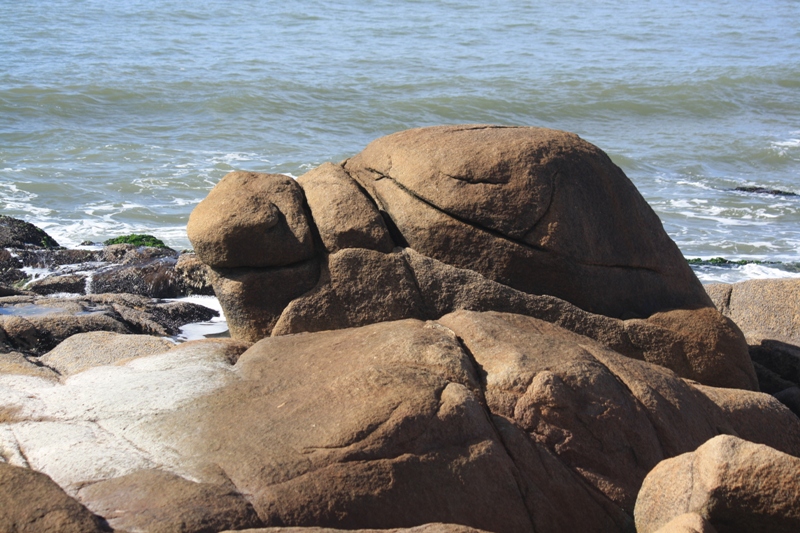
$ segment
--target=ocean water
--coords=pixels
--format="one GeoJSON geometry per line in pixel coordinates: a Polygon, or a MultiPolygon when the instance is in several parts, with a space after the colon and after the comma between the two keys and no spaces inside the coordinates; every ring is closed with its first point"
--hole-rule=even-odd
{"type": "Polygon", "coordinates": [[[800,261],[800,196],[737,192],[735,187],[754,186],[800,194],[800,2],[795,0],[733,1],[507,1],[381,0],[271,2],[67,0],[30,2],[0,1],[0,212],[36,223],[67,247],[133,232],[155,234],[177,249],[190,247],[184,228],[190,212],[226,172],[238,169],[299,175],[325,161],[338,161],[355,154],[374,138],[407,128],[436,124],[485,123],[542,126],[572,131],[605,150],[635,183],[687,257],[769,261],[763,265],[695,267],[705,281],[796,275],[800,261]]]}

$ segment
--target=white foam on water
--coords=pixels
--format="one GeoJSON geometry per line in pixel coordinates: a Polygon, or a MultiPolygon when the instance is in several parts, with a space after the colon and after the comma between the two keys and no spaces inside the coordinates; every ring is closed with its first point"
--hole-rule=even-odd
{"type": "Polygon", "coordinates": [[[228,331],[227,322],[223,311],[218,299],[213,296],[208,296],[194,295],[181,298],[168,300],[171,301],[183,301],[201,305],[218,312],[219,316],[215,317],[208,321],[184,325],[180,329],[180,333],[172,339],[178,342],[203,339],[213,336],[218,336],[228,331]]]}
{"type": "Polygon", "coordinates": [[[773,266],[761,264],[747,264],[745,265],[723,265],[719,266],[711,265],[693,265],[693,269],[698,278],[703,284],[714,283],[735,283],[752,279],[796,278],[800,278],[800,272],[792,272],[773,266]]]}

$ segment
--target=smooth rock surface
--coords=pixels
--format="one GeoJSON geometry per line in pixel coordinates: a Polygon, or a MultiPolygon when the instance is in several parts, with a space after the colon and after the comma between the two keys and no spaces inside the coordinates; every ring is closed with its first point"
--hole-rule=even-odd
{"type": "Polygon", "coordinates": [[[363,248],[387,253],[392,251],[394,245],[381,215],[370,197],[362,191],[360,185],[349,176],[340,165],[326,163],[297,178],[297,182],[303,188],[313,220],[326,251],[332,253],[348,248],[363,248]]]}
{"type": "Polygon", "coordinates": [[[69,376],[95,366],[111,364],[127,359],[160,353],[167,351],[176,345],[165,339],[148,335],[129,335],[103,331],[96,331],[73,335],[69,337],[39,359],[41,363],[55,370],[62,376],[69,376]]]}
{"type": "Polygon", "coordinates": [[[222,179],[193,211],[188,221],[187,232],[198,256],[206,265],[216,268],[253,267],[269,267],[289,265],[310,259],[314,254],[313,243],[302,190],[292,178],[283,175],[240,172],[231,172],[222,179]]]}
{"type": "Polygon", "coordinates": [[[145,531],[149,533],[198,532],[206,531],[215,532],[224,529],[242,529],[262,526],[261,522],[252,507],[243,496],[232,488],[193,482],[172,474],[156,470],[142,470],[132,474],[98,482],[81,488],[79,492],[80,499],[97,514],[103,516],[113,528],[128,531],[145,531]]]}

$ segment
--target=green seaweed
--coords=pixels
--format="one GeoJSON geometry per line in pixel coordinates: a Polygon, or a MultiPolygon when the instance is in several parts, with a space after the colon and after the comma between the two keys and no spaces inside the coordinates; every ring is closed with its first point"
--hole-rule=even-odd
{"type": "Polygon", "coordinates": [[[166,245],[159,239],[151,235],[143,234],[131,234],[121,236],[104,241],[104,245],[123,244],[131,244],[135,246],[142,246],[151,247],[166,248],[166,245]]]}
{"type": "Polygon", "coordinates": [[[730,260],[720,257],[710,258],[706,260],[699,258],[687,258],[687,263],[694,265],[712,265],[716,266],[727,265],[765,264],[780,264],[780,262],[773,262],[757,260],[730,260]]]}

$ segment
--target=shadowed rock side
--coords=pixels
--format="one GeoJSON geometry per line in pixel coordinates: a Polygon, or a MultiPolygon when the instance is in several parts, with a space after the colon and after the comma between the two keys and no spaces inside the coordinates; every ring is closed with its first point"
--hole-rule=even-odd
{"type": "Polygon", "coordinates": [[[345,328],[404,318],[434,319],[458,309],[506,311],[532,315],[588,335],[629,356],[661,364],[683,376],[716,386],[757,389],[757,381],[742,337],[735,325],[719,314],[651,210],[619,169],[599,150],[571,134],[534,128],[475,127],[428,128],[403,132],[375,141],[361,154],[341,165],[325,164],[300,177],[295,191],[281,175],[231,173],[194,211],[188,230],[201,260],[214,268],[213,283],[234,337],[253,342],[267,336],[345,328]],[[299,262],[290,253],[281,265],[280,252],[287,235],[305,235],[310,227],[316,241],[314,253],[299,262]],[[254,222],[241,225],[227,210],[244,201],[250,211],[268,205],[266,216],[281,221],[280,232],[254,222]],[[242,200],[249,193],[257,199],[242,200]]]}

